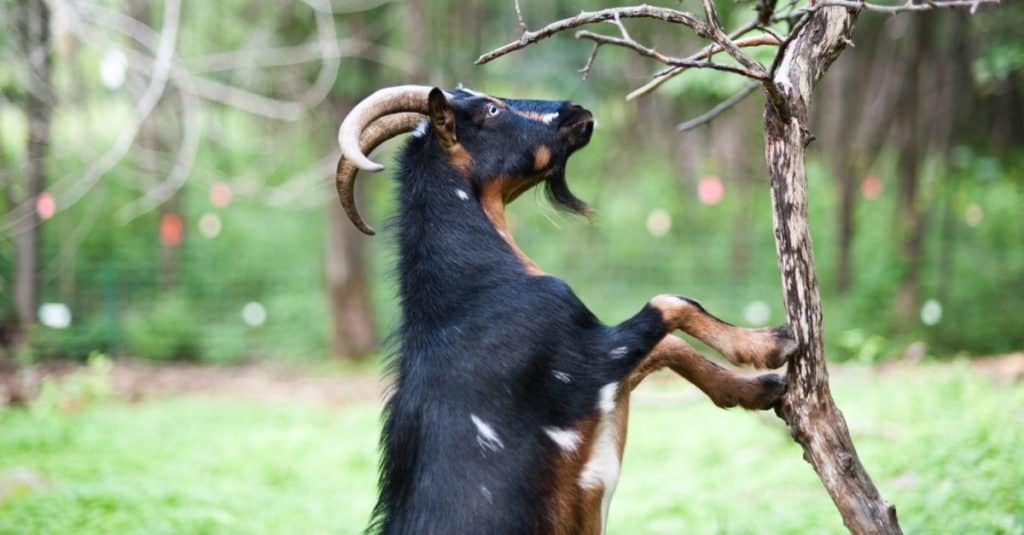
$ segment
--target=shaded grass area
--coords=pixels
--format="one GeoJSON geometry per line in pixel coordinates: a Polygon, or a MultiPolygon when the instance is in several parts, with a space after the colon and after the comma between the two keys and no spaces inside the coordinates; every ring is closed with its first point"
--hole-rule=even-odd
{"type": "MultiPolygon", "coordinates": [[[[68,414],[57,410],[0,410],[0,496],[0,534],[321,533],[358,533],[364,526],[374,499],[378,407],[369,403],[338,407],[192,397],[151,401],[136,405],[105,401],[68,414]],[[16,472],[32,472],[39,481],[21,487],[2,482],[16,472]]],[[[844,369],[834,383],[838,403],[844,410],[863,460],[885,496],[896,504],[906,533],[1024,533],[1024,385],[999,386],[960,367],[942,366],[877,376],[867,370],[844,369]]],[[[719,410],[680,392],[692,389],[672,381],[644,391],[635,398],[623,476],[612,506],[610,534],[644,533],[843,533],[837,513],[801,454],[774,415],[719,410]]]]}

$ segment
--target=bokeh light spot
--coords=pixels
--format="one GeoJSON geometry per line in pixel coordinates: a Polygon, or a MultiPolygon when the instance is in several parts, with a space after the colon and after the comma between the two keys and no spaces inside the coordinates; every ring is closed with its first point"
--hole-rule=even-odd
{"type": "Polygon", "coordinates": [[[724,198],[724,185],[719,177],[711,175],[701,179],[698,184],[698,197],[700,202],[707,205],[716,205],[724,198]]]}
{"type": "Polygon", "coordinates": [[[663,236],[671,229],[671,217],[666,210],[658,208],[652,211],[649,215],[646,221],[646,226],[648,231],[652,236],[659,237],[663,236]]]}
{"type": "Polygon", "coordinates": [[[863,198],[870,200],[878,199],[884,191],[884,183],[877,175],[869,175],[863,179],[860,187],[863,198]]]}
{"type": "Polygon", "coordinates": [[[211,213],[202,215],[199,221],[199,229],[201,234],[205,237],[211,239],[216,238],[220,233],[222,229],[222,224],[218,215],[211,213]]]}
{"type": "Polygon", "coordinates": [[[967,224],[972,227],[975,227],[979,225],[983,219],[984,214],[981,206],[976,203],[969,203],[966,208],[964,217],[967,224]]]}
{"type": "Polygon", "coordinates": [[[172,248],[179,246],[183,238],[183,223],[181,217],[175,213],[164,213],[160,222],[160,238],[162,243],[165,247],[172,248]]]}
{"type": "Polygon", "coordinates": [[[231,203],[233,196],[232,188],[227,184],[223,182],[216,182],[211,187],[209,194],[210,201],[215,206],[219,208],[227,207],[231,203]]]}
{"type": "Polygon", "coordinates": [[[249,302],[244,305],[241,312],[242,320],[248,325],[252,327],[257,327],[263,325],[267,318],[267,312],[263,305],[258,302],[249,302]]]}
{"type": "Polygon", "coordinates": [[[942,317],[943,310],[941,304],[934,299],[928,299],[923,305],[920,312],[921,321],[924,325],[931,326],[938,324],[942,317]]]}
{"type": "Polygon", "coordinates": [[[122,51],[115,49],[110,49],[104,55],[100,64],[100,75],[103,85],[110,90],[114,90],[122,87],[126,79],[126,56],[122,51]]]}
{"type": "Polygon", "coordinates": [[[767,324],[771,316],[771,310],[768,304],[762,301],[756,300],[746,305],[743,311],[744,318],[748,325],[759,326],[767,324]]]}
{"type": "Polygon", "coordinates": [[[53,217],[56,212],[56,203],[54,198],[50,192],[43,192],[36,198],[36,212],[42,220],[47,220],[53,217]]]}
{"type": "Polygon", "coordinates": [[[47,327],[57,329],[63,329],[68,327],[71,323],[72,316],[69,307],[63,303],[43,303],[38,310],[38,319],[41,324],[47,327]]]}

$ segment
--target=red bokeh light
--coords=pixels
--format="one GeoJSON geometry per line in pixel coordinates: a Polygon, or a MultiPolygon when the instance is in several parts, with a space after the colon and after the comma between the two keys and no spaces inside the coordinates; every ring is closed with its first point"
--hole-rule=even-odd
{"type": "Polygon", "coordinates": [[[724,185],[720,178],[712,175],[702,178],[698,184],[698,197],[701,203],[708,205],[714,205],[720,203],[724,196],[724,185]]]}
{"type": "Polygon", "coordinates": [[[215,206],[219,208],[223,208],[227,206],[231,203],[233,197],[233,193],[230,186],[223,182],[216,182],[211,187],[209,194],[210,201],[215,206]]]}
{"type": "Polygon", "coordinates": [[[50,192],[43,192],[36,198],[36,209],[37,213],[42,220],[48,220],[56,213],[56,203],[54,198],[50,192]]]}
{"type": "Polygon", "coordinates": [[[179,246],[183,238],[183,222],[180,216],[175,213],[167,213],[162,216],[160,223],[160,237],[161,241],[165,247],[172,248],[179,246]]]}
{"type": "Polygon", "coordinates": [[[874,175],[869,175],[861,182],[861,192],[863,197],[868,200],[874,200],[880,197],[884,190],[884,184],[878,176],[874,175]]]}

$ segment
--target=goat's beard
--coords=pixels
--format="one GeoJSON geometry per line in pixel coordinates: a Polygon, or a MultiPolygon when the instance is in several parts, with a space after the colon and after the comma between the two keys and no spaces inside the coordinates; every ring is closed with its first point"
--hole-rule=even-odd
{"type": "Polygon", "coordinates": [[[591,210],[585,202],[575,196],[570,190],[566,179],[564,165],[545,180],[547,196],[552,204],[557,208],[571,211],[584,216],[591,216],[591,210]]]}

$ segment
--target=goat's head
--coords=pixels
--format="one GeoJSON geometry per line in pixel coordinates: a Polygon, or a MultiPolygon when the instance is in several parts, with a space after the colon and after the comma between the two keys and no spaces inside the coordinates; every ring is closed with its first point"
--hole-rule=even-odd
{"type": "Polygon", "coordinates": [[[497,98],[460,87],[448,92],[425,86],[400,86],[379,90],[354,107],[339,128],[339,143],[343,152],[337,171],[337,187],[341,203],[354,224],[366,234],[375,232],[364,223],[355,206],[353,191],[355,175],[359,170],[380,171],[383,166],[368,159],[365,155],[386,139],[415,129],[438,155],[479,188],[498,189],[504,202],[510,202],[535,185],[545,181],[551,199],[556,204],[580,213],[588,211],[586,205],[572,194],[565,179],[565,165],[570,155],[589,142],[594,124],[591,112],[572,102],[497,98]]]}

